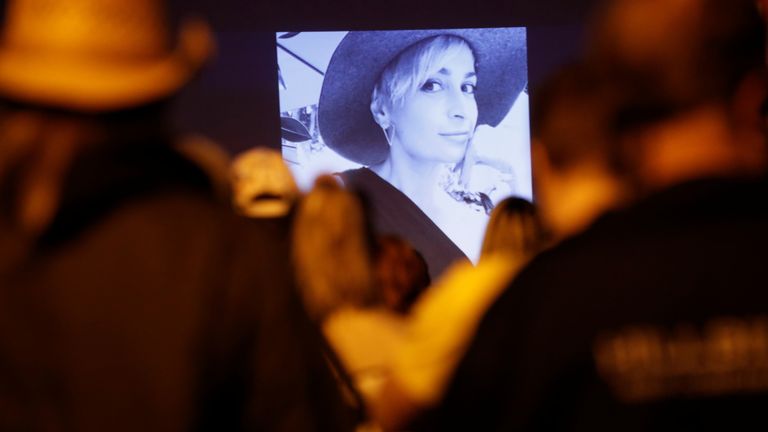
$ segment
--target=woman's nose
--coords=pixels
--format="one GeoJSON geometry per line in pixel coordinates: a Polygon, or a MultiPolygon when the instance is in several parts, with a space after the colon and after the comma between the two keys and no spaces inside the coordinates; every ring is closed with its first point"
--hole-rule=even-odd
{"type": "Polygon", "coordinates": [[[455,118],[465,119],[469,112],[470,108],[469,104],[474,102],[472,96],[466,94],[459,89],[455,90],[449,91],[447,96],[448,100],[447,104],[448,106],[448,117],[455,118]]]}

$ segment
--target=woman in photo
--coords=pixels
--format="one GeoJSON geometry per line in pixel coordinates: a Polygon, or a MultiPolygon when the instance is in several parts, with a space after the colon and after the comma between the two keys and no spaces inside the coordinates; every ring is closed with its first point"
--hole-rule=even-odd
{"type": "MultiPolygon", "coordinates": [[[[493,204],[488,195],[473,187],[472,171],[481,166],[503,167],[503,157],[486,155],[473,143],[481,127],[495,127],[505,118],[525,87],[527,78],[525,28],[499,29],[349,32],[332,55],[322,86],[318,114],[320,131],[326,144],[341,155],[365,167],[341,173],[346,186],[362,191],[369,199],[377,231],[401,235],[409,240],[426,259],[432,277],[436,277],[452,262],[458,259],[478,259],[483,230],[493,204]]],[[[513,192],[514,173],[501,167],[494,186],[513,192]]]]}

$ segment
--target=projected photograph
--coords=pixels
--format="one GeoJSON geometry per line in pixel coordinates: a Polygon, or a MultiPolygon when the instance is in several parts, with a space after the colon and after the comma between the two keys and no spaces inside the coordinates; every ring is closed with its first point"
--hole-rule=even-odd
{"type": "Polygon", "coordinates": [[[283,154],[302,189],[308,190],[317,174],[334,173],[347,187],[362,192],[369,201],[375,228],[380,232],[398,234],[408,239],[425,258],[432,276],[439,275],[453,260],[467,258],[476,263],[490,212],[499,201],[512,195],[532,200],[528,93],[526,28],[448,29],[332,32],[277,32],[276,43],[283,154]]]}

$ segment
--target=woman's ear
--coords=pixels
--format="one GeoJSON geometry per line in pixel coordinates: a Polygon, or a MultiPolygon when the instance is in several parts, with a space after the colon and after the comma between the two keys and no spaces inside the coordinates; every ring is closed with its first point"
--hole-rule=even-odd
{"type": "Polygon", "coordinates": [[[379,109],[378,111],[374,111],[373,114],[374,119],[376,122],[382,129],[387,130],[391,125],[388,114],[383,110],[379,109]]]}
{"type": "Polygon", "coordinates": [[[371,104],[370,109],[375,122],[381,127],[388,142],[391,146],[392,137],[394,133],[394,126],[392,122],[388,112],[385,107],[381,103],[377,103],[376,98],[374,100],[371,104]]]}
{"type": "Polygon", "coordinates": [[[382,104],[376,102],[375,97],[370,106],[371,112],[375,122],[385,131],[391,126],[391,123],[387,112],[382,104]]]}

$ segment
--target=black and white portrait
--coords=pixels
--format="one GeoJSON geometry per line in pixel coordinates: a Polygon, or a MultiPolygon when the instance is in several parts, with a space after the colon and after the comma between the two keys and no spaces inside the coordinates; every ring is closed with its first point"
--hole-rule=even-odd
{"type": "Polygon", "coordinates": [[[532,199],[527,81],[526,28],[491,28],[375,31],[277,33],[278,79],[284,157],[290,164],[300,186],[306,189],[319,173],[338,173],[342,182],[368,195],[376,228],[404,235],[419,249],[432,248],[457,258],[477,259],[488,216],[495,203],[511,195],[532,199]]]}

